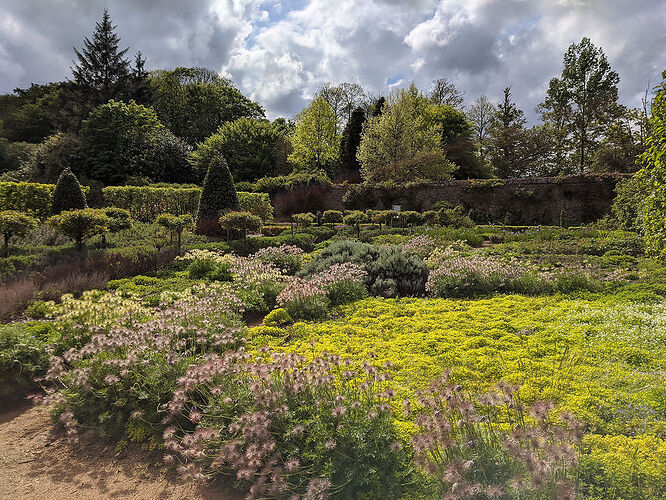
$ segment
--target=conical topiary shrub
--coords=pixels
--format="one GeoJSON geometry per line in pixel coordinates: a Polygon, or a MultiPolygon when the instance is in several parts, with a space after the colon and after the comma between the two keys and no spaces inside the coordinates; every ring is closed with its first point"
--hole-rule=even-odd
{"type": "Polygon", "coordinates": [[[219,222],[219,218],[222,212],[230,210],[239,210],[240,206],[231,174],[224,158],[218,157],[211,161],[204,181],[199,203],[196,221],[196,233],[214,236],[222,235],[222,229],[219,222]]]}
{"type": "Polygon", "coordinates": [[[59,176],[53,195],[51,210],[52,215],[56,215],[66,210],[75,209],[82,209],[87,208],[86,200],[78,180],[68,167],[59,176]]]}

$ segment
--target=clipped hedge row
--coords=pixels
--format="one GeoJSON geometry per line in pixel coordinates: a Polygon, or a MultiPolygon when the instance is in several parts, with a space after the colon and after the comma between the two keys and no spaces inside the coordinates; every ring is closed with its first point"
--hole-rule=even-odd
{"type": "MultiPolygon", "coordinates": [[[[112,206],[128,210],[133,218],[145,222],[151,222],[162,213],[177,215],[189,214],[196,215],[201,188],[194,186],[180,187],[176,186],[163,187],[153,186],[110,186],[102,189],[106,206],[112,206]]],[[[0,182],[0,206],[4,210],[17,210],[45,220],[50,214],[52,197],[56,185],[22,182],[0,182]]],[[[238,192],[239,201],[242,209],[260,217],[264,221],[272,219],[273,210],[268,193],[238,192]]],[[[83,192],[87,195],[90,188],[82,185],[83,192]]]]}
{"type": "Polygon", "coordinates": [[[190,188],[137,186],[110,186],[102,189],[105,205],[118,207],[128,210],[133,218],[145,222],[152,222],[159,215],[163,213],[169,213],[173,215],[196,214],[201,188],[197,187],[190,188]]]}
{"type": "MultiPolygon", "coordinates": [[[[175,215],[191,214],[196,216],[201,191],[200,187],[188,187],[184,188],[174,187],[130,186],[110,186],[102,189],[106,205],[114,206],[128,210],[134,219],[146,222],[153,221],[159,214],[168,213],[175,215]]],[[[272,220],[273,210],[269,195],[265,193],[256,193],[238,192],[238,197],[242,210],[248,211],[264,220],[272,220]]]]}
{"type": "MultiPolygon", "coordinates": [[[[0,182],[0,207],[4,210],[14,210],[29,214],[40,219],[44,219],[51,215],[51,205],[53,194],[55,188],[55,184],[46,184],[22,182],[0,182]]],[[[87,195],[90,187],[82,186],[83,193],[87,195]]]]}

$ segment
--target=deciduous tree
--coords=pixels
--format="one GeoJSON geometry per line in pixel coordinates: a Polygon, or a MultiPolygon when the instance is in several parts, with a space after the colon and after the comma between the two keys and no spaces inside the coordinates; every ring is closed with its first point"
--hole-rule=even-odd
{"type": "Polygon", "coordinates": [[[293,151],[288,160],[294,165],[296,171],[325,171],[329,173],[339,157],[339,140],[336,129],[336,118],[332,108],[323,97],[318,97],[304,110],[299,114],[295,128],[290,137],[293,151]]]}
{"type": "Polygon", "coordinates": [[[437,105],[448,106],[455,108],[462,108],[464,103],[464,92],[457,88],[455,84],[443,77],[433,81],[428,96],[433,103],[437,105]]]}
{"type": "Polygon", "coordinates": [[[594,153],[609,121],[612,117],[617,104],[619,76],[611,67],[601,48],[595,46],[588,37],[584,37],[579,44],[572,44],[564,55],[564,68],[560,77],[551,79],[546,100],[540,106],[545,122],[550,124],[563,135],[557,137],[556,147],[561,149],[560,155],[567,149],[568,160],[576,165],[581,173],[589,171],[594,153]]]}
{"type": "Polygon", "coordinates": [[[455,166],[447,160],[440,146],[441,138],[441,128],[426,119],[426,111],[430,103],[413,84],[407,89],[401,89],[391,94],[385,104],[381,115],[369,119],[364,129],[357,155],[362,167],[362,174],[365,180],[371,182],[380,182],[389,181],[404,182],[422,179],[449,179],[455,166]]]}

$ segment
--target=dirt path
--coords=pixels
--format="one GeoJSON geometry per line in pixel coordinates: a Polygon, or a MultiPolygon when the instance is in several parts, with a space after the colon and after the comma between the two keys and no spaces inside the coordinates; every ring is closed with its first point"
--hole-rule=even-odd
{"type": "Polygon", "coordinates": [[[156,463],[159,457],[138,449],[131,449],[116,456],[112,447],[103,445],[91,439],[82,440],[77,444],[70,443],[52,424],[46,406],[38,404],[22,403],[12,408],[0,411],[0,499],[46,499],[50,500],[71,499],[119,499],[144,500],[163,499],[211,499],[230,500],[235,497],[221,488],[208,485],[201,486],[181,481],[170,471],[156,463]]]}

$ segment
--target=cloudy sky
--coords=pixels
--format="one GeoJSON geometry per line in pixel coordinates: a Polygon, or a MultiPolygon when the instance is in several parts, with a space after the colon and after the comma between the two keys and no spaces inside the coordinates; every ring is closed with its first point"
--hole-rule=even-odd
{"type": "Polygon", "coordinates": [[[543,100],[549,79],[561,72],[563,55],[568,46],[586,36],[602,47],[620,78],[620,101],[636,107],[648,82],[655,83],[666,66],[666,0],[0,0],[0,93],[10,92],[13,88],[69,78],[74,46],[81,47],[84,35],[89,37],[104,8],[108,8],[124,46],[144,52],[150,69],[163,69],[181,66],[206,66],[232,78],[243,92],[264,106],[269,117],[290,116],[302,110],[321,82],[355,81],[371,92],[385,92],[413,81],[425,91],[435,77],[446,77],[464,90],[468,103],[481,95],[498,100],[505,85],[511,85],[516,102],[533,118],[533,108],[543,100]]]}

